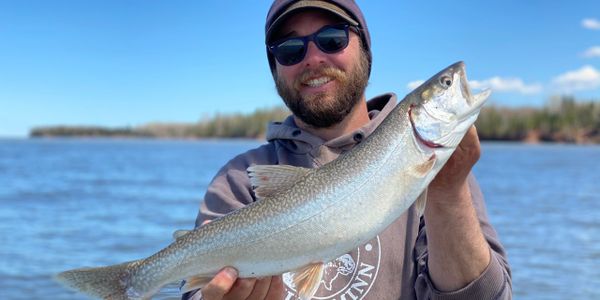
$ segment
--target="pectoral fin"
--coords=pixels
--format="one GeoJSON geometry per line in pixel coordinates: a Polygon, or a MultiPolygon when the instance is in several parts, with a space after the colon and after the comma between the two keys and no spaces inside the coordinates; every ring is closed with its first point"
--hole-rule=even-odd
{"type": "Polygon", "coordinates": [[[308,300],[312,298],[316,292],[320,284],[322,277],[324,269],[324,264],[320,263],[315,263],[304,267],[295,272],[293,282],[296,288],[296,291],[300,299],[304,300],[308,300]]]}
{"type": "Polygon", "coordinates": [[[425,190],[417,199],[415,203],[415,207],[418,215],[420,217],[424,215],[425,207],[426,207],[427,195],[427,189],[425,189],[425,190]]]}
{"type": "Polygon", "coordinates": [[[202,288],[212,280],[212,277],[195,276],[193,277],[187,278],[184,283],[181,287],[180,289],[181,293],[185,293],[194,290],[200,289],[202,288]]]}
{"type": "Polygon", "coordinates": [[[258,198],[268,197],[280,191],[288,189],[291,187],[309,172],[311,171],[311,169],[286,165],[254,165],[247,168],[248,175],[249,175],[251,184],[254,188],[254,192],[258,198]]]}
{"type": "Polygon", "coordinates": [[[426,176],[431,170],[435,164],[437,160],[437,159],[434,153],[428,160],[421,164],[417,165],[413,165],[410,169],[411,172],[415,177],[420,178],[426,176]]]}

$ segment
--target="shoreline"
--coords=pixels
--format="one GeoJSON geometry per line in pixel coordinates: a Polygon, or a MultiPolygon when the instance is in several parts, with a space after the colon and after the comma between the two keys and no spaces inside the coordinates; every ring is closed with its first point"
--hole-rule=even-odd
{"type": "MultiPolygon", "coordinates": [[[[187,141],[191,142],[198,141],[247,141],[266,142],[265,137],[259,137],[255,138],[249,137],[163,137],[141,136],[118,136],[86,135],[47,135],[45,136],[0,136],[0,141],[16,140],[23,141],[47,140],[49,141],[54,140],[91,141],[100,141],[104,140],[121,141],[187,141]]],[[[492,144],[512,144],[535,145],[579,145],[583,146],[590,145],[600,145],[600,142],[594,139],[574,141],[569,140],[527,139],[510,139],[480,138],[480,142],[492,144]]]]}

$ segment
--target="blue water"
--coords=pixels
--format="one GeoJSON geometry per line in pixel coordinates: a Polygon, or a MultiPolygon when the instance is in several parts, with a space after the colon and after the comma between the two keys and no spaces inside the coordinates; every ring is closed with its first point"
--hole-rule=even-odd
{"type": "MultiPolygon", "coordinates": [[[[167,141],[145,140],[58,140],[0,140],[0,299],[85,299],[80,295],[61,287],[51,279],[52,274],[71,268],[112,264],[148,256],[171,242],[173,230],[192,227],[200,201],[208,183],[219,167],[236,154],[259,145],[257,141],[167,141]]],[[[600,146],[590,146],[496,144],[484,143],[482,157],[475,170],[487,200],[489,215],[508,251],[513,273],[514,294],[516,299],[600,299],[600,146]]],[[[154,299],[176,299],[180,296],[174,283],[164,289],[154,299]]]]}

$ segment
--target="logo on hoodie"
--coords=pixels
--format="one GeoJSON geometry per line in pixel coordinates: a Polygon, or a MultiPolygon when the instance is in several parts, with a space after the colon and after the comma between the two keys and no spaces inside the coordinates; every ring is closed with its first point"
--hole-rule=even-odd
{"type": "MultiPolygon", "coordinates": [[[[334,300],[352,299],[353,300],[363,299],[368,293],[375,281],[379,270],[381,253],[381,249],[379,236],[349,253],[345,254],[326,264],[321,282],[317,291],[313,299],[334,300]]],[[[294,276],[294,272],[283,274],[283,280],[286,286],[286,295],[285,300],[297,300],[299,299],[296,293],[296,288],[293,282],[294,276]]]]}

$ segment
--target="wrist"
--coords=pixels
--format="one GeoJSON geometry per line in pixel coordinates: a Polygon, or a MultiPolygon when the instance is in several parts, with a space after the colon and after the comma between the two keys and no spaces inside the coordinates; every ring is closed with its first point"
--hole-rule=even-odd
{"type": "Polygon", "coordinates": [[[446,211],[458,209],[462,209],[466,205],[471,205],[472,201],[469,186],[467,180],[462,181],[464,182],[450,186],[439,187],[433,184],[428,188],[427,197],[427,207],[435,208],[442,211],[446,211]]]}

